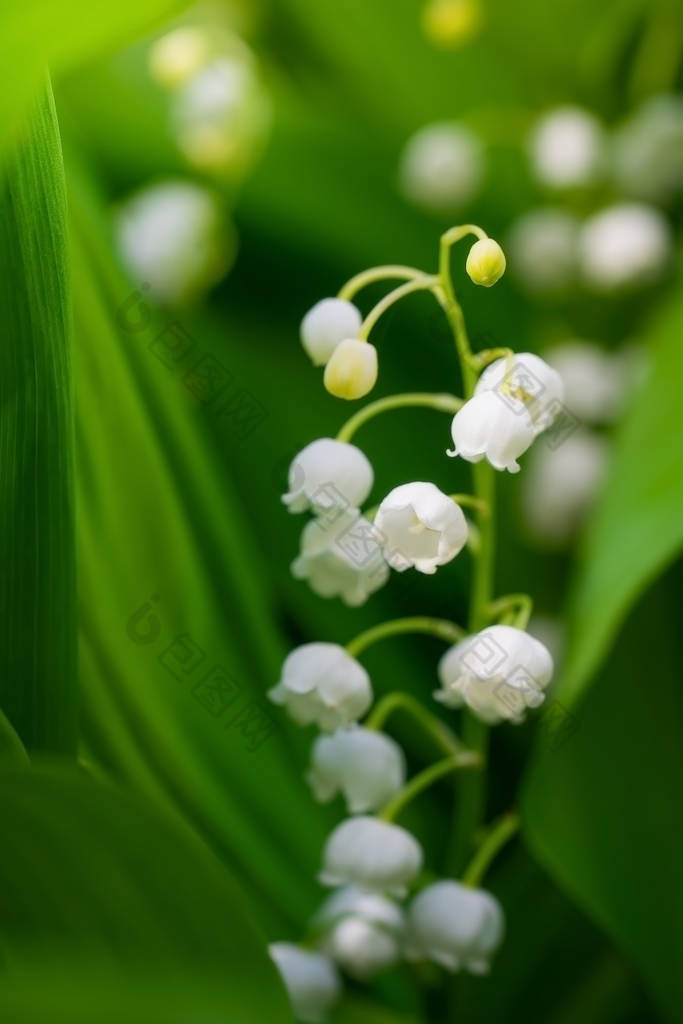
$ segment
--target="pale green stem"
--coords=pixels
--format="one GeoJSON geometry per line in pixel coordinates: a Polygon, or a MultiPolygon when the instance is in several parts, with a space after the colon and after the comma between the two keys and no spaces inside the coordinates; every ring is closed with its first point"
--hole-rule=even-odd
{"type": "Polygon", "coordinates": [[[437,278],[432,275],[422,275],[422,277],[410,280],[391,291],[376,304],[364,320],[358,333],[358,337],[363,340],[368,340],[371,331],[383,314],[404,297],[416,291],[432,289],[437,282],[437,278]]]}
{"type": "Polygon", "coordinates": [[[380,281],[392,279],[404,279],[409,280],[423,277],[425,272],[408,266],[398,265],[386,265],[369,269],[354,276],[338,291],[338,297],[349,301],[361,290],[367,286],[380,281]]]}
{"type": "Polygon", "coordinates": [[[482,768],[482,760],[480,755],[469,751],[464,751],[439,761],[425,769],[412,778],[385,806],[378,814],[383,821],[392,822],[408,803],[434,783],[443,777],[457,770],[468,768],[482,768]]]}
{"type": "Polygon", "coordinates": [[[519,827],[519,819],[517,813],[511,812],[505,815],[492,825],[462,876],[462,883],[470,887],[476,887],[480,885],[492,861],[500,850],[515,834],[519,827]]]}
{"type": "Polygon", "coordinates": [[[454,645],[466,636],[465,630],[452,621],[428,617],[407,617],[388,621],[364,631],[346,644],[346,650],[351,656],[356,657],[373,644],[383,639],[405,633],[423,633],[432,635],[454,645]]]}
{"type": "Polygon", "coordinates": [[[397,710],[402,710],[411,716],[447,755],[453,755],[463,753],[465,748],[455,733],[439,718],[420,703],[417,699],[402,691],[396,691],[386,695],[378,701],[373,710],[363,723],[364,727],[376,731],[380,731],[390,716],[397,710]]]}
{"type": "Polygon", "coordinates": [[[463,400],[450,394],[414,393],[402,393],[377,400],[364,407],[346,421],[337,434],[337,440],[349,442],[361,426],[376,416],[391,410],[408,407],[427,407],[439,411],[454,414],[463,406],[463,400]]]}
{"type": "Polygon", "coordinates": [[[507,595],[490,603],[488,607],[488,613],[491,618],[503,618],[509,612],[513,612],[510,623],[520,629],[526,629],[533,609],[533,601],[529,594],[517,594],[507,595]]]}
{"type": "Polygon", "coordinates": [[[463,507],[470,507],[475,509],[483,514],[488,514],[488,505],[480,499],[472,495],[461,493],[448,495],[454,502],[463,507]]]}
{"type": "Polygon", "coordinates": [[[470,357],[470,364],[475,370],[480,371],[491,363],[501,358],[506,358],[511,359],[514,355],[513,350],[507,347],[496,347],[498,348],[487,349],[475,354],[470,357]]]}

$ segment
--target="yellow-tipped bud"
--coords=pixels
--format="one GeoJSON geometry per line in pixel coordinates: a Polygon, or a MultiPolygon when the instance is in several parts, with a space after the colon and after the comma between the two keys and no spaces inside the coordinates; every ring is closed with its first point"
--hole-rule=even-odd
{"type": "Polygon", "coordinates": [[[336,347],[325,368],[324,377],[325,388],[336,397],[350,400],[360,398],[367,394],[375,385],[378,371],[377,352],[374,346],[367,342],[359,339],[346,339],[336,347]]]}
{"type": "Polygon", "coordinates": [[[477,241],[470,250],[466,262],[466,270],[473,283],[486,287],[491,287],[502,277],[506,268],[506,258],[499,244],[491,238],[485,238],[477,241]]]}
{"type": "Polygon", "coordinates": [[[479,0],[429,0],[422,9],[421,20],[423,32],[430,41],[438,46],[446,48],[456,48],[470,40],[479,30],[481,23],[481,10],[479,0]]]}

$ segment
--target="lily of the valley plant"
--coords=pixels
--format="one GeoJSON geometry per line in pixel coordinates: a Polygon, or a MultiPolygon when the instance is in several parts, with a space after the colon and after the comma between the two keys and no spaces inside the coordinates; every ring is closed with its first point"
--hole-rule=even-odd
{"type": "Polygon", "coordinates": [[[334,890],[311,923],[310,932],[297,943],[280,942],[270,947],[301,1021],[320,1021],[342,992],[339,969],[359,980],[404,960],[430,960],[448,970],[485,974],[504,933],[503,912],[495,897],[481,887],[490,862],[518,825],[513,811],[488,826],[482,821],[488,727],[503,722],[517,723],[542,703],[554,666],[546,647],[526,632],[532,602],[526,594],[499,596],[492,594],[495,471],[519,472],[518,460],[563,408],[563,386],[559,374],[535,355],[498,348],[472,353],[450,271],[452,245],[471,234],[477,237],[467,256],[466,271],[475,284],[492,287],[506,270],[501,247],[475,225],[453,227],[441,237],[439,271],[433,275],[404,265],[373,268],[352,278],[334,298],[325,298],[305,315],[300,333],[305,351],[323,371],[326,389],[337,397],[357,400],[372,390],[378,375],[378,353],[369,339],[377,320],[395,303],[418,290],[432,293],[452,328],[465,394],[402,393],[370,403],[350,418],[335,437],[313,441],[294,459],[284,500],[291,513],[311,512],[292,571],[322,597],[338,597],[355,607],[388,581],[392,570],[433,574],[467,549],[473,561],[469,618],[465,627],[447,619],[411,617],[378,624],[342,646],[326,642],[307,643],[290,653],[270,697],[301,724],[315,724],[321,733],[312,746],[309,780],[314,797],[323,802],[342,794],[349,815],[332,831],[321,854],[320,883],[334,890]],[[399,481],[374,510],[361,511],[373,486],[373,469],[366,455],[351,442],[358,429],[374,416],[405,406],[440,410],[452,416],[450,455],[473,463],[471,494],[446,495],[430,481],[399,481]],[[410,631],[433,634],[448,645],[439,665],[433,698],[447,709],[464,707],[462,737],[415,697],[397,691],[383,696],[373,708],[373,683],[359,659],[371,643],[410,631]],[[472,857],[461,876],[423,883],[424,857],[419,840],[397,822],[405,806],[436,780],[463,771],[455,826],[456,864],[472,857]],[[409,713],[439,748],[440,757],[407,781],[403,751],[384,730],[394,709],[409,713]],[[352,301],[364,286],[392,278],[401,281],[364,318],[352,301]]]}

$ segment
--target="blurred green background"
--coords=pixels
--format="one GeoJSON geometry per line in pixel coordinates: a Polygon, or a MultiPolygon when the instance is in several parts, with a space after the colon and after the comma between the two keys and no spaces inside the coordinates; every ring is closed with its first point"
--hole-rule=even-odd
{"type": "MultiPolygon", "coordinates": [[[[482,0],[482,23],[472,37],[447,47],[424,34],[419,0],[185,5],[145,0],[100,10],[78,1],[7,0],[0,15],[0,151],[3,211],[0,220],[0,472],[1,476],[0,693],[0,945],[3,1021],[290,1021],[287,999],[265,952],[266,941],[297,939],[323,895],[315,879],[324,838],[338,819],[342,804],[315,805],[303,778],[314,732],[294,726],[264,698],[289,647],[316,638],[343,643],[367,626],[398,615],[431,613],[464,621],[467,601],[467,558],[418,581],[397,575],[360,610],[317,598],[289,575],[302,523],[279,504],[292,455],[315,437],[333,436],[351,410],[328,395],[297,341],[302,314],[356,272],[381,262],[435,267],[439,234],[452,223],[473,221],[504,243],[519,216],[548,203],[582,218],[623,197],[612,180],[555,195],[532,177],[525,145],[530,124],[546,109],[571,102],[591,110],[610,132],[648,97],[681,89],[683,11],[677,2],[630,0],[609,3],[482,0]],[[172,94],[149,71],[152,43],[180,23],[237,35],[249,47],[259,86],[243,117],[245,161],[218,170],[189,161],[172,115],[172,94]],[[226,249],[180,301],[157,301],[116,245],[121,206],[140,189],[169,179],[206,188],[220,214],[213,242],[226,249]],[[426,212],[403,198],[396,172],[406,139],[426,124],[455,119],[478,135],[487,163],[478,192],[453,213],[426,212]],[[187,370],[208,359],[226,383],[226,401],[208,401],[187,370]],[[228,713],[214,705],[197,685],[209,669],[240,693],[228,713]],[[186,354],[168,355],[168,331],[186,354]]],[[[555,703],[568,727],[561,743],[539,722],[494,731],[488,817],[516,804],[522,810],[523,834],[498,860],[488,882],[506,910],[507,938],[487,979],[392,971],[364,988],[351,983],[333,1020],[373,1024],[415,1024],[429,1021],[634,1022],[683,1020],[683,772],[679,553],[683,536],[683,435],[680,418],[683,317],[678,250],[662,278],[648,287],[597,295],[574,280],[557,294],[531,294],[510,268],[495,290],[475,289],[455,257],[455,280],[475,345],[542,351],[553,342],[586,337],[613,353],[637,341],[647,369],[609,434],[612,455],[594,507],[565,545],[547,546],[530,532],[519,495],[525,476],[501,479],[496,591],[532,593],[538,615],[560,621],[565,636],[555,703]]],[[[372,504],[406,479],[430,479],[449,493],[468,490],[467,466],[443,458],[450,440],[445,417],[405,410],[370,423],[356,439],[376,468],[372,504]]],[[[373,334],[382,365],[375,397],[403,390],[454,390],[461,386],[448,331],[425,296],[394,309],[373,334]]],[[[441,648],[432,639],[409,637],[383,644],[366,655],[377,695],[398,688],[428,698],[441,648]]],[[[435,872],[445,869],[454,796],[446,780],[407,812],[435,872]]],[[[433,754],[399,717],[391,728],[416,770],[433,754]]],[[[680,251],[680,201],[664,210],[680,251]]]]}

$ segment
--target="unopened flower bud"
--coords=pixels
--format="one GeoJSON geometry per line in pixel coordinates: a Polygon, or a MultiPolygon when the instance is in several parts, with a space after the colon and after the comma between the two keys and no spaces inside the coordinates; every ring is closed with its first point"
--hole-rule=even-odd
{"type": "Polygon", "coordinates": [[[354,304],[346,300],[338,298],[324,298],[317,303],[306,313],[301,324],[300,333],[302,345],[315,366],[321,366],[326,364],[339,344],[346,339],[354,337],[361,327],[362,319],[360,312],[354,304]]]}
{"type": "Polygon", "coordinates": [[[349,400],[361,398],[371,391],[376,382],[378,370],[376,349],[369,342],[354,338],[347,338],[336,347],[326,366],[324,377],[324,384],[328,392],[336,397],[349,400]]]}
{"type": "Polygon", "coordinates": [[[506,260],[503,251],[498,243],[489,237],[477,241],[470,249],[466,263],[466,270],[473,283],[486,287],[492,287],[503,275],[506,268],[506,260]]]}

